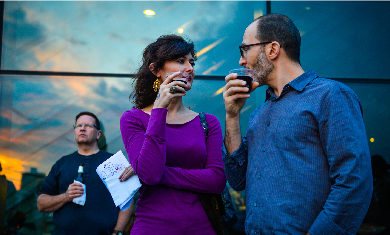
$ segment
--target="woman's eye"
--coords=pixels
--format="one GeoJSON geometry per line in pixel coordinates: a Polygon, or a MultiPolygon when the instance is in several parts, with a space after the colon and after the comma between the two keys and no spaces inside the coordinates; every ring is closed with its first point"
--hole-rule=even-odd
{"type": "Polygon", "coordinates": [[[178,59],[177,62],[182,63],[184,63],[184,60],[182,59],[178,59]]]}
{"type": "Polygon", "coordinates": [[[193,66],[195,66],[195,62],[191,61],[193,62],[190,62],[191,66],[195,67],[193,66]]]}

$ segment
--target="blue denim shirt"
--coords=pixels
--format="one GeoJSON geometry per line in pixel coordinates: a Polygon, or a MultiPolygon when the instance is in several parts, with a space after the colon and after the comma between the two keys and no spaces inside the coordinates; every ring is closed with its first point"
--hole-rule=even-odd
{"type": "Polygon", "coordinates": [[[369,149],[360,104],[356,95],[351,89],[339,82],[319,77],[314,71],[308,71],[285,86],[280,96],[276,97],[271,88],[267,89],[267,98],[265,103],[257,108],[250,116],[247,134],[243,139],[239,149],[229,156],[223,147],[225,170],[229,184],[236,190],[246,189],[247,218],[245,224],[246,234],[305,234],[309,232],[314,235],[319,234],[356,234],[369,206],[372,192],[372,175],[369,149]]]}

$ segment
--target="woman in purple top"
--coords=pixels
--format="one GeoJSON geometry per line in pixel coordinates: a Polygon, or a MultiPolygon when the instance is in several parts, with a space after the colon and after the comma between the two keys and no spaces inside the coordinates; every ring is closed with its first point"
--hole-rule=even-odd
{"type": "Polygon", "coordinates": [[[136,218],[131,234],[183,234],[187,235],[198,234],[206,235],[215,233],[201,204],[199,197],[199,193],[222,193],[226,182],[223,166],[221,149],[222,145],[222,134],[219,122],[215,116],[206,113],[207,124],[209,128],[207,141],[198,114],[184,106],[182,99],[192,87],[194,76],[194,62],[196,58],[193,44],[176,35],[167,35],[159,38],[145,48],[143,55],[143,63],[136,76],[137,80],[134,95],[136,107],[125,112],[121,117],[120,124],[123,141],[131,164],[142,183],[139,200],[137,201],[136,218]]]}

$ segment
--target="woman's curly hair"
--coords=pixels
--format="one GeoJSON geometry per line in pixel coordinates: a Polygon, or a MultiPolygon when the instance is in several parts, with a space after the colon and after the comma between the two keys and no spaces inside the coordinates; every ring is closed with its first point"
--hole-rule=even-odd
{"type": "Polygon", "coordinates": [[[166,61],[171,61],[187,55],[190,53],[196,60],[194,45],[191,41],[187,40],[180,36],[176,35],[164,35],[159,37],[156,41],[150,44],[144,49],[143,56],[143,62],[136,75],[135,74],[136,81],[135,88],[129,97],[130,99],[134,98],[134,103],[136,108],[141,109],[153,104],[157,95],[153,88],[153,84],[157,78],[152,72],[149,67],[150,63],[154,63],[153,70],[157,73],[164,65],[166,61]]]}

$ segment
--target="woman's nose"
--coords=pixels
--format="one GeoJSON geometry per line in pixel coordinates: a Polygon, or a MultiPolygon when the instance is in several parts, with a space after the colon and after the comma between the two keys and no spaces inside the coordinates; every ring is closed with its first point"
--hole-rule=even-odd
{"type": "Polygon", "coordinates": [[[192,67],[191,63],[188,62],[186,63],[185,72],[190,73],[192,73],[194,70],[193,65],[192,67]]]}

